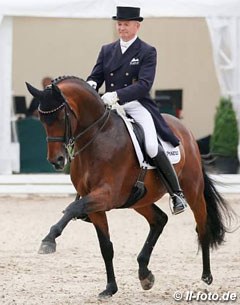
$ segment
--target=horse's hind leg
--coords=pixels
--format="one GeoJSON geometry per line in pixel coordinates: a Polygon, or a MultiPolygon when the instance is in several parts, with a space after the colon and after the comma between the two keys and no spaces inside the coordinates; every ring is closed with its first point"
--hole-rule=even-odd
{"type": "Polygon", "coordinates": [[[154,277],[152,273],[148,268],[149,263],[151,254],[154,247],[168,220],[167,215],[160,209],[156,205],[152,204],[152,205],[141,208],[135,209],[138,213],[144,216],[148,222],[150,226],[150,231],[142,249],[137,258],[139,266],[139,279],[144,290],[148,290],[151,289],[154,283],[154,277]]]}
{"type": "Polygon", "coordinates": [[[193,209],[194,216],[197,224],[196,229],[198,236],[199,243],[201,247],[202,251],[203,270],[201,279],[207,284],[209,285],[212,283],[213,279],[211,272],[210,263],[210,244],[208,231],[207,220],[207,215],[206,204],[203,194],[202,197],[199,201],[198,205],[196,205],[193,209]]]}
{"type": "Polygon", "coordinates": [[[213,248],[219,246],[224,240],[224,236],[226,232],[225,221],[230,219],[228,207],[225,201],[221,196],[215,187],[214,183],[208,176],[202,167],[203,172],[204,182],[204,190],[202,194],[201,201],[198,202],[199,205],[193,208],[194,215],[197,223],[197,230],[199,238],[200,243],[202,248],[203,266],[203,270],[202,279],[206,284],[211,284],[213,279],[210,268],[210,261],[209,248],[212,247],[213,248]]]}

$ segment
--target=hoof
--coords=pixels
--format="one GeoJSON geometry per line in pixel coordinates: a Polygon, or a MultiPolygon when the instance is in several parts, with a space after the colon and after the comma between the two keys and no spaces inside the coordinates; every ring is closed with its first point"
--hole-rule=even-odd
{"type": "Polygon", "coordinates": [[[38,252],[38,254],[48,254],[56,252],[56,244],[57,243],[51,242],[44,241],[46,242],[42,242],[38,252]]]}
{"type": "Polygon", "coordinates": [[[116,293],[118,289],[116,283],[110,283],[112,284],[108,284],[106,288],[107,289],[103,291],[98,295],[98,299],[101,300],[107,299],[111,297],[112,297],[112,295],[116,293]]]}
{"type": "Polygon", "coordinates": [[[213,279],[212,274],[211,276],[211,272],[210,274],[203,274],[201,280],[202,278],[202,281],[209,285],[212,283],[213,279]]]}
{"type": "Polygon", "coordinates": [[[105,290],[98,295],[98,300],[106,300],[112,297],[112,294],[106,292],[108,291],[105,290]]]}
{"type": "Polygon", "coordinates": [[[155,280],[154,276],[151,271],[148,276],[145,279],[141,280],[140,281],[141,285],[144,290],[149,290],[153,287],[155,280]]]}

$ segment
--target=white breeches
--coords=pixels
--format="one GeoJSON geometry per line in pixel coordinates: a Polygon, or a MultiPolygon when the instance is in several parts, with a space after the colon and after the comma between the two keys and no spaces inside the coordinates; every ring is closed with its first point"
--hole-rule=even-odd
{"type": "Polygon", "coordinates": [[[151,115],[147,109],[143,106],[136,100],[134,100],[123,105],[123,107],[126,113],[130,115],[133,119],[141,125],[144,131],[145,136],[146,150],[150,158],[152,158],[156,156],[158,152],[158,145],[156,129],[151,115]]]}

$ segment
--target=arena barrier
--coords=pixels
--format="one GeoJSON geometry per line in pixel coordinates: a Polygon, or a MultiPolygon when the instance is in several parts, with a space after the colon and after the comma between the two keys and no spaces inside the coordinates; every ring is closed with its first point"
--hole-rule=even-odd
{"type": "MultiPolygon", "coordinates": [[[[55,194],[64,195],[71,195],[76,193],[74,188],[71,183],[70,176],[65,174],[13,174],[11,175],[0,175],[0,195],[5,195],[24,194],[28,195],[32,194],[37,195],[57,195],[55,194]]],[[[210,175],[211,178],[216,181],[216,186],[218,191],[222,193],[240,193],[240,175],[210,175]]]]}

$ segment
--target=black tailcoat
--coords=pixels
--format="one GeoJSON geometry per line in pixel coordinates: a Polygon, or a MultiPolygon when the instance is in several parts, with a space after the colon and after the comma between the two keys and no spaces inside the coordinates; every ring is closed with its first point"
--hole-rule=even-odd
{"type": "Polygon", "coordinates": [[[97,91],[105,81],[105,88],[106,92],[116,91],[119,99],[119,104],[123,104],[137,99],[152,115],[156,128],[157,132],[163,140],[170,142],[175,146],[179,145],[179,141],[169,128],[159,111],[156,105],[151,98],[149,93],[155,77],[156,67],[156,49],[141,40],[138,37],[131,46],[122,54],[119,40],[110,44],[103,46],[99,54],[96,64],[87,80],[94,80],[97,84],[97,91]]]}

